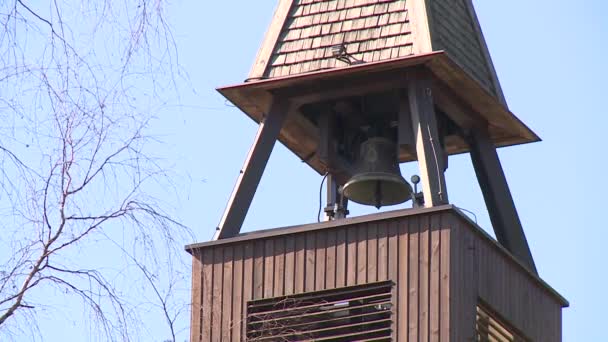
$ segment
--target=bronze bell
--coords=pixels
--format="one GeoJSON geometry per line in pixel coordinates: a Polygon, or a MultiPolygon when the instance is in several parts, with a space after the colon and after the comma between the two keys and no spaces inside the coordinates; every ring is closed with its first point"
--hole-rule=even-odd
{"type": "Polygon", "coordinates": [[[356,174],[342,187],[342,192],[348,199],[360,204],[369,205],[373,205],[377,207],[399,204],[411,199],[412,188],[402,176],[400,172],[397,156],[397,149],[396,144],[387,138],[379,137],[372,137],[361,144],[359,157],[355,164],[356,174]]]}

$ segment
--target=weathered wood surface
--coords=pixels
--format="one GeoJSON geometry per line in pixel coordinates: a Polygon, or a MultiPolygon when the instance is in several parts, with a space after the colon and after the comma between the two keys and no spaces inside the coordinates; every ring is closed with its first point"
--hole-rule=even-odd
{"type": "Polygon", "coordinates": [[[413,43],[405,0],[304,0],[302,1],[293,1],[290,10],[286,11],[287,5],[282,0],[277,11],[284,17],[275,16],[251,74],[252,77],[260,77],[261,66],[265,65],[262,77],[277,77],[297,74],[330,68],[347,66],[348,64],[337,59],[332,52],[332,45],[344,44],[347,52],[355,61],[372,62],[407,56],[413,54],[413,43]],[[269,45],[273,45],[272,54],[268,55],[269,45]]]}
{"type": "Polygon", "coordinates": [[[451,341],[466,341],[474,334],[476,305],[479,298],[534,341],[560,341],[562,299],[537,278],[526,270],[509,254],[449,205],[440,209],[411,210],[373,215],[368,217],[283,229],[281,234],[251,234],[247,240],[231,239],[190,249],[194,257],[193,276],[192,341],[244,341],[246,301],[386,280],[395,282],[394,293],[393,337],[395,341],[451,341]]]}
{"type": "Polygon", "coordinates": [[[468,341],[475,336],[475,307],[480,301],[497,313],[530,340],[536,342],[561,341],[561,308],[568,305],[566,301],[549,292],[544,284],[535,280],[534,275],[508,254],[498,244],[490,242],[486,234],[474,229],[470,229],[469,222],[460,217],[450,216],[448,225],[452,227],[450,235],[450,284],[450,330],[451,328],[450,341],[468,341]]]}

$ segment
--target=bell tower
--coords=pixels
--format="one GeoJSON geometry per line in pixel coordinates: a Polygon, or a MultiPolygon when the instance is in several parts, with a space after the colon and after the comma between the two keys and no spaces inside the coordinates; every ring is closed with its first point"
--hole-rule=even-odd
{"type": "Polygon", "coordinates": [[[193,256],[193,290],[192,341],[548,341],[561,341],[561,309],[569,303],[539,278],[496,148],[541,140],[508,109],[472,4],[471,0],[281,0],[247,80],[241,84],[217,89],[260,126],[212,241],[186,247],[193,256]],[[241,227],[272,150],[278,140],[327,180],[326,222],[240,234],[241,227]],[[450,203],[445,176],[450,155],[469,152],[497,240],[493,240],[450,203]],[[412,209],[347,218],[349,201],[379,208],[412,200],[412,209]],[[418,194],[399,172],[399,163],[418,161],[421,189],[418,194]]]}

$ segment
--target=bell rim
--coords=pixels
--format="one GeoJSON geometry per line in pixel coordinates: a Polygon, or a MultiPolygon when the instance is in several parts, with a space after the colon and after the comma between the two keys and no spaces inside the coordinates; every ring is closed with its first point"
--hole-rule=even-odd
{"type": "Polygon", "coordinates": [[[355,182],[366,181],[373,181],[377,180],[378,176],[382,176],[386,180],[403,187],[407,190],[403,192],[408,195],[405,195],[403,200],[398,201],[394,201],[382,203],[382,206],[390,206],[405,203],[411,199],[411,194],[413,193],[413,189],[411,185],[407,182],[403,176],[384,172],[367,172],[363,174],[357,174],[352,177],[343,185],[341,189],[341,193],[351,201],[363,205],[367,205],[372,206],[376,204],[374,203],[354,200],[346,194],[349,187],[351,185],[355,182]]]}

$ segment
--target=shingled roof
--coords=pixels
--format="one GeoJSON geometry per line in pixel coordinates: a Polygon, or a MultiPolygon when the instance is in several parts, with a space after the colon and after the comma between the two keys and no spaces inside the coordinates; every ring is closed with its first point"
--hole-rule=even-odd
{"type": "Polygon", "coordinates": [[[322,70],[349,66],[347,62],[336,58],[332,47],[343,44],[352,62],[363,63],[383,61],[441,50],[445,50],[453,60],[505,105],[504,100],[471,0],[280,0],[276,13],[249,77],[250,80],[289,76],[322,70]]]}

